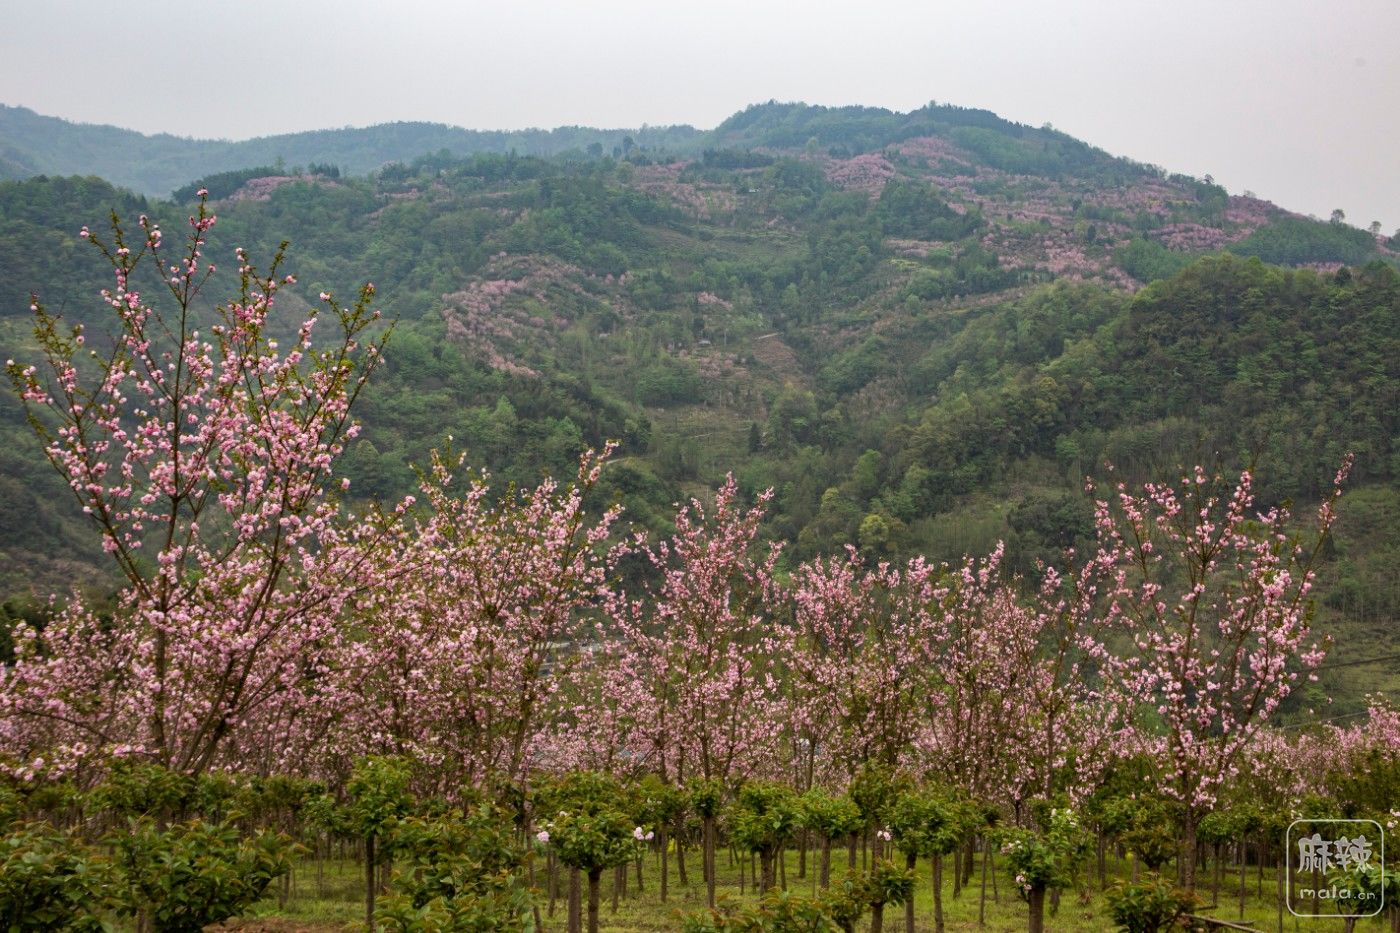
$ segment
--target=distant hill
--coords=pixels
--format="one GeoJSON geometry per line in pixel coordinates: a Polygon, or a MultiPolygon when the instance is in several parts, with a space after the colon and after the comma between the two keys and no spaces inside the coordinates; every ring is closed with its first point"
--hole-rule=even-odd
{"type": "Polygon", "coordinates": [[[0,106],[0,178],[21,178],[40,174],[97,176],[149,196],[163,196],[204,176],[256,166],[302,167],[315,164],[336,166],[343,173],[360,176],[393,162],[405,163],[425,154],[445,152],[458,157],[481,153],[536,155],[630,155],[633,150],[657,155],[692,156],[706,149],[815,149],[834,155],[855,155],[919,137],[944,137],[995,169],[1053,177],[1093,177],[1103,181],[1127,181],[1151,172],[1150,168],[1108,154],[1053,129],[1029,127],[1003,119],[989,111],[934,104],[906,113],[867,107],[826,107],[773,101],[748,107],[707,132],[684,125],[627,129],[600,129],[576,126],[516,131],[475,131],[441,124],[400,122],[361,128],[326,129],[238,141],[189,139],[166,134],[148,135],[111,126],[74,123],[20,107],[0,106]]]}
{"type": "Polygon", "coordinates": [[[700,132],[688,126],[611,130],[567,126],[550,130],[476,131],[441,124],[402,122],[359,128],[318,130],[239,141],[189,139],[166,134],[150,135],[111,126],[77,123],[38,114],[26,108],[0,105],[0,178],[21,178],[39,174],[97,176],[149,196],[166,196],[179,187],[204,175],[261,165],[304,166],[313,163],[332,164],[348,174],[366,174],[392,162],[407,162],[424,154],[445,151],[458,156],[516,151],[523,155],[552,155],[576,149],[583,154],[595,142],[606,152],[633,145],[651,148],[679,148],[698,138],[700,132]]]}

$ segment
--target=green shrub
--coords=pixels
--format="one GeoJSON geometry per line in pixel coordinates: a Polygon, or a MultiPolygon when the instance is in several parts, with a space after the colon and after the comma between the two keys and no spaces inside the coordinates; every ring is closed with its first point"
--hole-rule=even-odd
{"type": "Polygon", "coordinates": [[[1132,884],[1119,884],[1106,892],[1110,915],[1119,928],[1127,933],[1157,933],[1172,928],[1192,910],[1194,901],[1185,893],[1158,878],[1132,884]]]}

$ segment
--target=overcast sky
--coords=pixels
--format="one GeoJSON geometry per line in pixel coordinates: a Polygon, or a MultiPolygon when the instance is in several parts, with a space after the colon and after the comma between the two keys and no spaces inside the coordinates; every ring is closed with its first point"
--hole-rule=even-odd
{"type": "Polygon", "coordinates": [[[180,0],[0,0],[0,101],[64,118],[188,136],[233,138],[398,120],[428,120],[481,129],[578,124],[615,127],[679,122],[709,128],[743,106],[772,98],[834,105],[856,103],[908,111],[932,100],[989,109],[1016,121],[1054,126],[1117,154],[1198,176],[1209,173],[1236,194],[1247,189],[1293,209],[1325,217],[1339,206],[1357,226],[1379,219],[1388,234],[1400,225],[1400,3],[1395,0],[1158,0],[1030,0],[1026,2],[781,2],[718,0],[673,3],[409,0],[180,0]]]}

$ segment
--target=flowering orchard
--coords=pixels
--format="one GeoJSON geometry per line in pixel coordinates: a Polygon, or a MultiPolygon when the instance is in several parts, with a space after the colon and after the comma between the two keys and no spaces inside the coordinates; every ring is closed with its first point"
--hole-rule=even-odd
{"type": "MultiPolygon", "coordinates": [[[[459,457],[435,456],[420,493],[385,509],[348,510],[335,462],[356,429],[350,413],[388,338],[365,291],[347,308],[328,295],[303,321],[273,325],[274,304],[294,278],[238,255],[237,292],[217,308],[200,297],[216,271],[203,255],[214,218],[201,206],[183,248],[172,254],[155,224],[88,237],[112,262],[112,334],[88,335],[33,302],[40,362],[8,364],[37,434],[124,578],[116,609],[102,613],[72,597],[43,626],[20,624],[0,680],[0,821],[10,852],[46,866],[43,886],[0,887],[0,911],[50,910],[73,921],[127,916],[163,929],[164,903],[191,894],[156,888],[139,865],[187,851],[245,880],[237,896],[201,899],[201,923],[235,915],[260,897],[288,897],[292,861],[360,860],[367,923],[394,929],[536,929],[552,923],[597,930],[604,874],[611,870],[613,905],[655,873],[663,902],[675,882],[704,884],[710,910],[684,919],[689,930],[850,930],[864,916],[879,931],[886,907],[903,906],[905,928],[945,928],[944,887],[957,896],[978,878],[979,917],[1000,876],[1025,902],[1030,930],[1040,930],[1066,890],[1106,884],[1110,851],[1128,859],[1131,881],[1112,890],[1113,915],[1128,929],[1195,910],[1199,866],[1211,868],[1217,902],[1225,863],[1244,867],[1282,864],[1282,817],[1340,815],[1394,823],[1400,810],[1400,718],[1378,702],[1367,725],[1289,735],[1271,727],[1281,705],[1324,656],[1308,625],[1315,567],[1347,469],[1311,524],[1255,502],[1251,475],[1214,476],[1197,467],[1174,483],[1119,486],[1097,504],[1097,546],[1026,582],[1005,572],[1000,551],[953,566],[866,561],[855,548],[780,573],[780,547],[761,538],[767,494],[748,505],[732,477],[707,501],[682,504],[669,535],[655,542],[622,533],[622,509],[593,506],[610,450],[583,456],[572,482],[493,492],[485,474],[461,481],[459,457]],[[742,910],[715,898],[724,849],[756,897],[742,910]],[[121,815],[140,822],[126,862],[99,845],[121,815]],[[933,884],[931,919],[915,911],[921,859],[933,884]],[[632,588],[618,583],[624,562],[645,568],[632,588]],[[784,891],[810,873],[811,897],[784,891]]],[[[1362,889],[1376,879],[1349,866],[1338,882],[1362,889]]]]}

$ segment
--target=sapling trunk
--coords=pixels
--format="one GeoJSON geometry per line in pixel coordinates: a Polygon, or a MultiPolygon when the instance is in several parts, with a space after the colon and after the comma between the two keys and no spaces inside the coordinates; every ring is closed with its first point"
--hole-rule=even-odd
{"type": "Polygon", "coordinates": [[[667,833],[664,826],[658,831],[658,839],[660,850],[660,899],[662,903],[666,903],[668,894],[668,863],[669,851],[667,833]]]}
{"type": "MultiPolygon", "coordinates": [[[[989,851],[988,839],[983,835],[982,840],[981,879],[979,897],[979,905],[978,922],[979,926],[985,926],[985,915],[989,851]]],[[[1102,844],[1102,836],[1100,836],[1100,857],[1103,853],[1102,844]]]]}
{"type": "Polygon", "coordinates": [[[1221,885],[1223,874],[1223,862],[1222,858],[1223,854],[1221,841],[1214,842],[1214,857],[1215,861],[1212,885],[1212,905],[1218,905],[1221,885]]]}
{"type": "Polygon", "coordinates": [[[822,889],[829,887],[830,875],[831,847],[831,841],[830,837],[823,835],[820,859],[819,874],[819,881],[822,889]]]}
{"type": "Polygon", "coordinates": [[[546,884],[548,891],[548,917],[553,918],[555,911],[558,888],[558,866],[555,854],[552,849],[547,856],[547,875],[546,884]]]}
{"type": "Polygon", "coordinates": [[[703,853],[702,858],[707,888],[707,906],[713,909],[716,903],[715,824],[713,816],[706,816],[703,822],[703,853]]]}
{"type": "MultiPolygon", "coordinates": [[[[904,901],[904,909],[906,933],[915,933],[915,922],[914,899],[912,894],[904,901]]],[[[916,854],[911,852],[906,854],[906,868],[912,873],[916,866],[916,854]]]]}
{"type": "Polygon", "coordinates": [[[686,837],[684,831],[679,831],[675,834],[676,856],[678,879],[683,886],[689,886],[685,854],[685,849],[686,837]]]}
{"type": "Polygon", "coordinates": [[[600,882],[602,872],[602,868],[593,868],[588,873],[588,902],[587,911],[588,933],[598,933],[599,925],[600,882]]]}
{"type": "Polygon", "coordinates": [[[570,867],[569,878],[568,913],[568,927],[569,933],[581,933],[582,921],[582,883],[579,869],[570,867]]]}
{"type": "Polygon", "coordinates": [[[1243,919],[1245,915],[1246,887],[1247,849],[1247,841],[1241,840],[1239,851],[1240,852],[1239,881],[1240,882],[1238,904],[1239,918],[1243,919]]]}
{"type": "Polygon", "coordinates": [[[1044,933],[1045,888],[1041,887],[1033,887],[1028,894],[1029,916],[1028,933],[1044,933]]]}
{"type": "MultiPolygon", "coordinates": [[[[1106,870],[1106,838],[1101,827],[1097,833],[1096,851],[1097,867],[1100,889],[1106,889],[1107,885],[1106,870]]],[[[984,868],[985,866],[985,841],[984,843],[984,868]]]]}
{"type": "Polygon", "coordinates": [[[375,927],[374,920],[376,890],[375,855],[375,838],[373,834],[365,836],[365,871],[366,893],[366,921],[368,929],[372,931],[375,927]]]}
{"type": "Polygon", "coordinates": [[[935,853],[932,858],[932,869],[931,867],[934,913],[935,933],[944,933],[944,920],[942,896],[943,861],[941,853],[935,853]]]}

